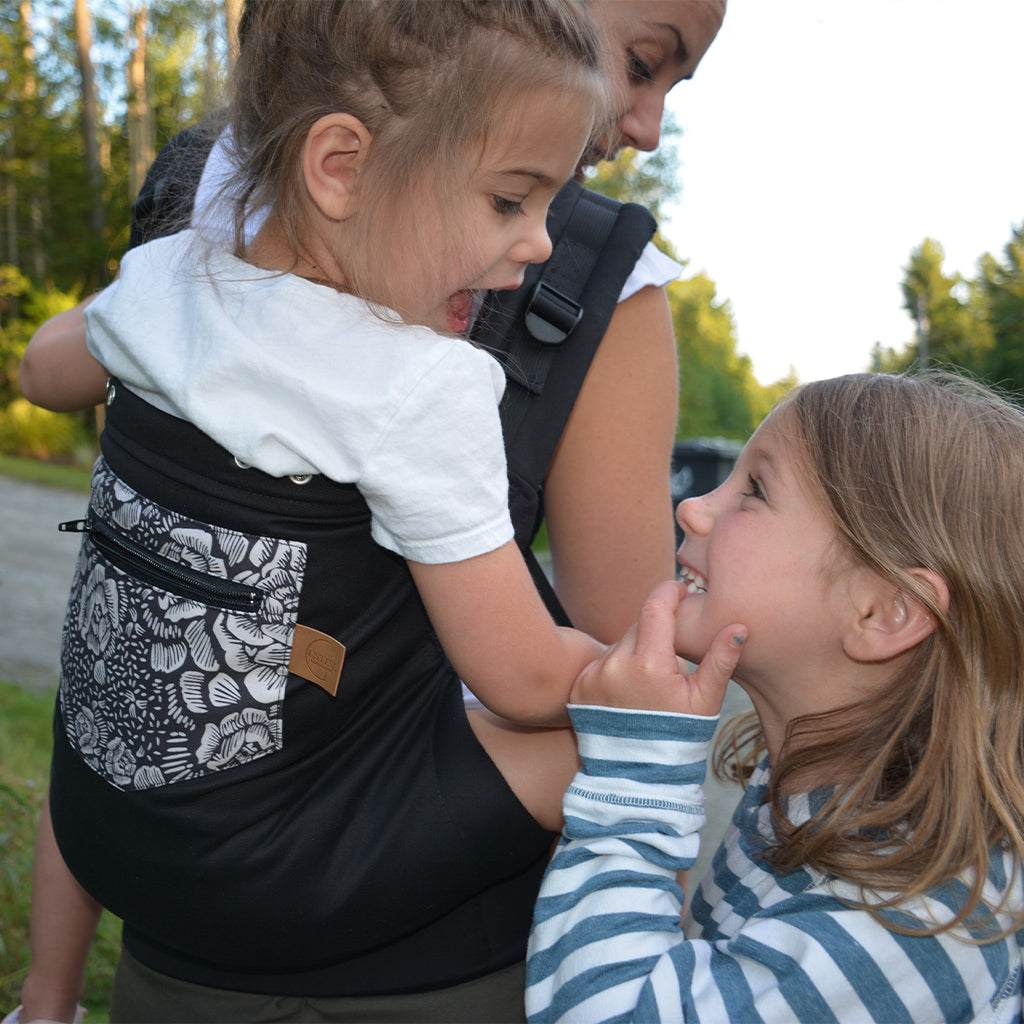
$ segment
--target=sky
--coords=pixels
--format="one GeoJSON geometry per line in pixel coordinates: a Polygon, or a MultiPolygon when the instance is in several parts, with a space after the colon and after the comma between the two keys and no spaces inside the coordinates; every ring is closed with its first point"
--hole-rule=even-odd
{"type": "Polygon", "coordinates": [[[739,351],[751,357],[756,378],[765,385],[794,370],[802,381],[866,369],[874,343],[900,350],[914,338],[914,323],[901,307],[900,284],[912,250],[930,236],[945,250],[944,272],[974,277],[983,252],[1001,256],[1013,228],[1024,220],[1024,0],[729,0],[724,26],[691,82],[679,83],[667,104],[683,134],[676,141],[682,195],[663,211],[662,231],[688,263],[686,274],[703,270],[716,282],[718,298],[730,300],[739,351]]]}

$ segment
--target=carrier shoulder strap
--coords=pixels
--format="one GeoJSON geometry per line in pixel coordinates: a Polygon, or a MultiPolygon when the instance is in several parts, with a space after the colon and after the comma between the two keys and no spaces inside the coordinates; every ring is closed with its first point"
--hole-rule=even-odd
{"type": "Polygon", "coordinates": [[[529,548],[543,518],[542,482],[594,355],[604,335],[625,282],[655,230],[656,222],[648,210],[635,204],[623,204],[573,184],[563,189],[552,203],[548,218],[548,231],[553,243],[553,254],[545,264],[529,267],[523,286],[514,292],[491,292],[474,326],[471,338],[501,360],[508,381],[501,411],[509,469],[509,500],[518,543],[551,612],[563,624],[569,621],[529,548]]]}

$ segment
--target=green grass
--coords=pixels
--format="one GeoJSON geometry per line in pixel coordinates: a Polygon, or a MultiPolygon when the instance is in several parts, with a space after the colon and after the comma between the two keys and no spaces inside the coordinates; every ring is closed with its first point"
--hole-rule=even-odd
{"type": "MultiPolygon", "coordinates": [[[[32,864],[36,827],[47,785],[52,744],[51,733],[53,697],[37,697],[13,683],[0,681],[0,923],[0,1017],[18,1003],[18,995],[29,964],[28,930],[32,864]]],[[[120,923],[109,914],[104,914],[87,966],[87,983],[83,1003],[89,1011],[88,1024],[99,1024],[109,1020],[109,1005],[113,974],[120,946],[120,923]]]]}
{"type": "Polygon", "coordinates": [[[8,455],[0,455],[0,474],[32,482],[88,493],[91,473],[91,468],[55,463],[8,455]]]}

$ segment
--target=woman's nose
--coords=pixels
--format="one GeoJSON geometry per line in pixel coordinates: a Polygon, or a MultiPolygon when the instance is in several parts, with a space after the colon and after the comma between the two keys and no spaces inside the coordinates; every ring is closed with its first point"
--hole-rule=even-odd
{"type": "Polygon", "coordinates": [[[676,519],[681,529],[687,534],[703,535],[709,532],[714,521],[714,514],[708,495],[702,495],[684,499],[678,506],[676,512],[676,519]]]}
{"type": "Polygon", "coordinates": [[[620,128],[622,139],[622,145],[629,146],[642,151],[653,151],[658,147],[666,95],[663,91],[649,88],[636,98],[632,106],[620,120],[620,128]]]}

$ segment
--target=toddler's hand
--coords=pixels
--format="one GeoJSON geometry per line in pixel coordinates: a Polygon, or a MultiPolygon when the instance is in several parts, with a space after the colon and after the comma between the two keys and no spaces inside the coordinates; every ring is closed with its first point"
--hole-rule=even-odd
{"type": "Polygon", "coordinates": [[[681,593],[678,583],[666,582],[655,588],[644,603],[637,623],[628,630],[621,640],[583,670],[574,683],[570,697],[571,703],[714,716],[720,712],[727,684],[739,659],[747,628],[738,624],[729,625],[716,636],[697,669],[690,673],[686,662],[677,656],[674,648],[675,616],[681,593]]]}

